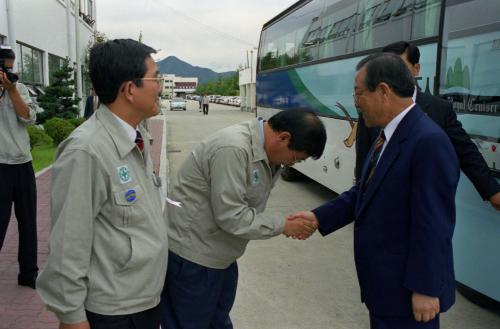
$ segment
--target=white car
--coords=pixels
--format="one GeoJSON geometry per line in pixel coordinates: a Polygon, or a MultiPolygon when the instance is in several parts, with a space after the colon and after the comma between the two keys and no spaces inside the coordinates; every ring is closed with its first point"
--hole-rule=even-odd
{"type": "Polygon", "coordinates": [[[170,99],[170,110],[179,109],[186,111],[186,101],[182,98],[178,97],[174,97],[171,101],[170,99]]]}

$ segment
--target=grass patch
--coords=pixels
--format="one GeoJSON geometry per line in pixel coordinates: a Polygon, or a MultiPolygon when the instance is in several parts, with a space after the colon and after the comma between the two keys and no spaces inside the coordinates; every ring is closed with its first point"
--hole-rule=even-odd
{"type": "Polygon", "coordinates": [[[33,159],[33,168],[35,172],[37,172],[44,168],[48,167],[53,163],[56,149],[56,147],[52,145],[42,145],[40,146],[35,146],[31,151],[33,159]]]}

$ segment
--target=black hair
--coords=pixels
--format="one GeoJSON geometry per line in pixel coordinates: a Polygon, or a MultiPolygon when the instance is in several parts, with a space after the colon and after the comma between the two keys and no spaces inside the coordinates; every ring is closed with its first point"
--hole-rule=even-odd
{"type": "Polygon", "coordinates": [[[408,42],[404,41],[398,41],[385,46],[382,50],[384,52],[393,53],[398,55],[402,55],[406,50],[407,56],[407,58],[410,63],[414,65],[419,63],[420,55],[420,53],[418,47],[408,42]]]}
{"type": "Polygon", "coordinates": [[[272,116],[268,121],[269,126],[276,132],[289,132],[291,136],[289,147],[292,150],[306,153],[306,154],[314,159],[318,159],[323,153],[326,141],[326,131],[322,122],[314,112],[306,109],[291,109],[287,110],[283,110],[272,116]]]}
{"type": "Polygon", "coordinates": [[[15,59],[15,53],[12,49],[8,48],[10,49],[0,49],[0,58],[5,59],[15,59]]]}
{"type": "Polygon", "coordinates": [[[130,39],[116,39],[94,45],[90,50],[89,65],[90,77],[96,93],[102,103],[107,104],[111,103],[115,101],[120,87],[124,81],[133,81],[136,85],[141,86],[142,81],[137,79],[143,78],[147,70],[145,60],[153,53],[157,53],[154,49],[137,41],[130,39]]]}
{"type": "Polygon", "coordinates": [[[366,74],[364,83],[369,91],[373,92],[380,83],[384,82],[400,97],[410,97],[413,95],[415,86],[414,83],[414,78],[405,63],[398,55],[391,53],[375,53],[361,60],[356,66],[356,70],[359,70],[364,67],[366,68],[366,74]]]}

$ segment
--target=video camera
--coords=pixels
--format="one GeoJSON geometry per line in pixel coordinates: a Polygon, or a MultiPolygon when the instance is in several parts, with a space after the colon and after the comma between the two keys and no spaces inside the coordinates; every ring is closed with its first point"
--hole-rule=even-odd
{"type": "Polygon", "coordinates": [[[19,79],[18,75],[12,72],[12,69],[5,67],[5,60],[11,59],[15,59],[15,55],[10,46],[8,46],[0,45],[0,71],[4,71],[7,76],[7,78],[10,82],[14,83],[18,81],[19,79]]]}

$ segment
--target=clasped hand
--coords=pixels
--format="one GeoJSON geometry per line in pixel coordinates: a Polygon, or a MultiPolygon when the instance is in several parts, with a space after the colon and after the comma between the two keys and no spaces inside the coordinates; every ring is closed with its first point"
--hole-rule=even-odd
{"type": "Polygon", "coordinates": [[[319,223],[316,217],[313,212],[307,211],[301,211],[287,216],[285,220],[285,226],[283,234],[287,237],[291,237],[294,239],[304,240],[308,238],[318,229],[319,223]]]}

